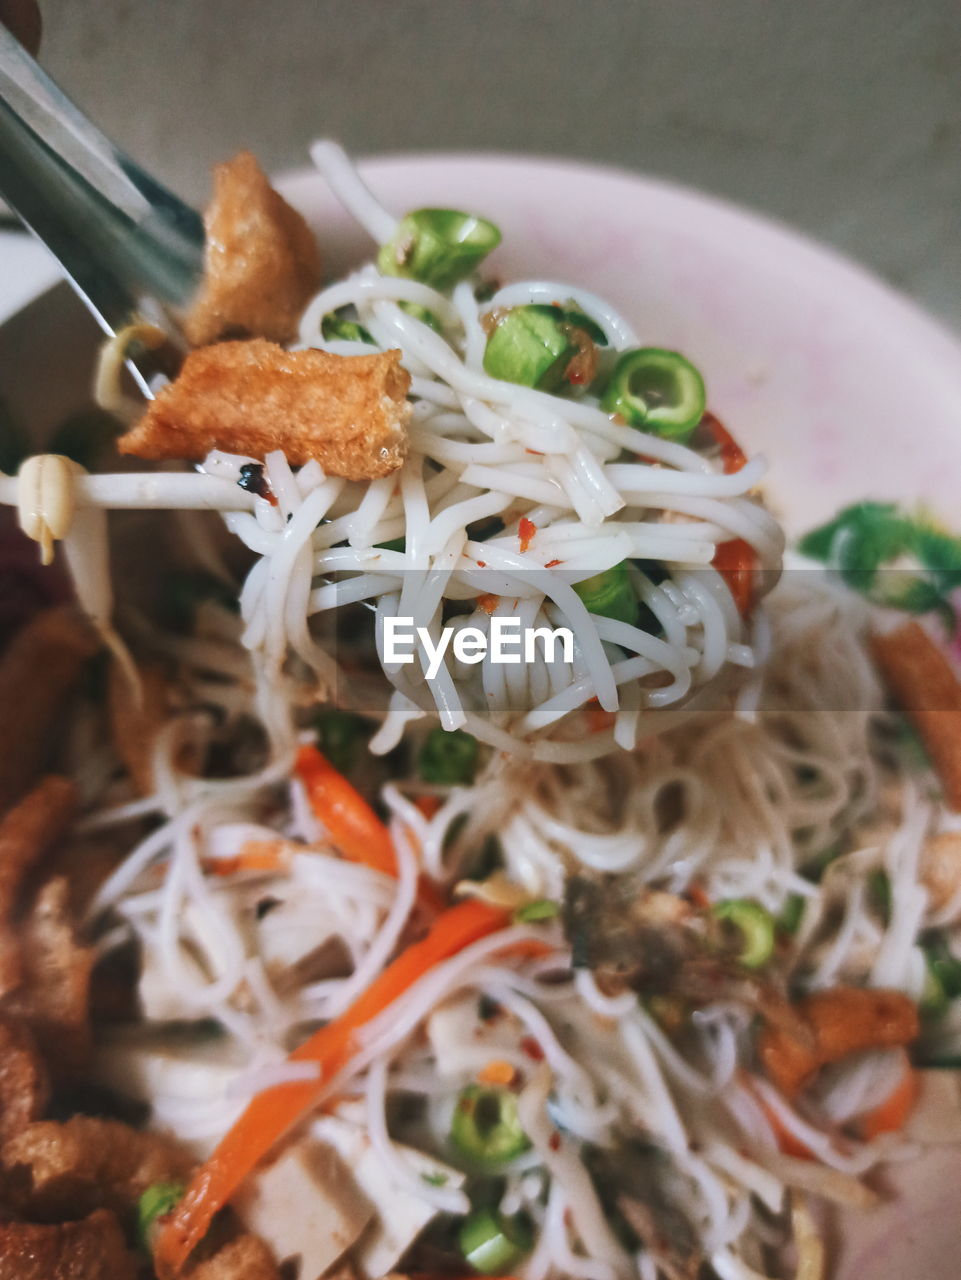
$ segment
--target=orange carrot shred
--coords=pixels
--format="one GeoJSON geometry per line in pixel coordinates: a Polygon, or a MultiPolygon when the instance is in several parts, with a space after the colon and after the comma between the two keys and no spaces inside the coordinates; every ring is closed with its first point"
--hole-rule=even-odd
{"type": "Polygon", "coordinates": [[[725,580],[740,614],[745,617],[750,613],[754,598],[755,584],[755,575],[758,568],[757,556],[749,543],[742,539],[733,539],[718,544],[712,564],[725,580]]]}
{"type": "Polygon", "coordinates": [[[495,1059],[490,1061],[478,1072],[477,1077],[479,1083],[489,1085],[509,1086],[513,1081],[516,1074],[514,1066],[510,1062],[495,1059]]]}
{"type": "Polygon", "coordinates": [[[477,597],[477,606],[482,610],[490,615],[496,610],[500,602],[500,597],[493,594],[485,594],[477,597]]]}
{"type": "Polygon", "coordinates": [[[305,745],[297,751],[296,772],[305,787],[312,810],[327,832],[333,844],[347,860],[367,866],[392,876],[397,874],[396,856],[388,829],[352,784],[334,768],[316,747],[305,745]]]}
{"type": "Polygon", "coordinates": [[[289,1062],[316,1062],[320,1069],[317,1079],[290,1082],[269,1087],[255,1097],[192,1179],[181,1202],[163,1222],[154,1248],[155,1260],[162,1275],[177,1275],[206,1232],[215,1214],[229,1201],[240,1185],[277,1141],[320,1102],[334,1077],[346,1067],[358,1049],[357,1033],[434,967],[510,923],[510,913],[474,898],[460,903],[439,915],[424,938],[403,951],[372,983],[347,1012],[322,1027],[290,1055],[289,1062]]]}

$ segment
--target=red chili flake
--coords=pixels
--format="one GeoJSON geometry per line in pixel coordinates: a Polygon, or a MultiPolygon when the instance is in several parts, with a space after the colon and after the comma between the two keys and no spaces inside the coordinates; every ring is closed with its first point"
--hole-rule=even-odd
{"type": "Polygon", "coordinates": [[[561,1147],[561,1139],[559,1134],[556,1132],[551,1135],[549,1142],[549,1146],[551,1150],[556,1152],[561,1147]]]}
{"type": "Polygon", "coordinates": [[[500,602],[500,597],[493,594],[486,594],[477,598],[477,606],[482,610],[490,615],[496,610],[500,602]]]}
{"type": "Polygon", "coordinates": [[[520,1048],[530,1059],[536,1062],[544,1061],[544,1052],[537,1040],[530,1036],[525,1036],[520,1041],[520,1048]]]}
{"type": "Polygon", "coordinates": [[[477,559],[476,564],[481,568],[486,568],[486,562],[477,559]]]}
{"type": "Polygon", "coordinates": [[[724,472],[729,475],[738,472],[747,462],[746,455],[740,446],[716,416],[708,411],[704,414],[700,425],[710,436],[719,447],[720,457],[724,472]]]}
{"type": "Polygon", "coordinates": [[[537,526],[531,521],[525,517],[522,517],[519,522],[519,531],[520,549],[522,553],[527,552],[533,539],[537,532],[537,526]]]}
{"type": "Polygon", "coordinates": [[[557,566],[562,563],[560,559],[554,559],[546,563],[544,567],[549,569],[557,566]]]}
{"type": "Polygon", "coordinates": [[[526,447],[525,452],[533,456],[544,456],[543,452],[527,448],[526,447]]]}

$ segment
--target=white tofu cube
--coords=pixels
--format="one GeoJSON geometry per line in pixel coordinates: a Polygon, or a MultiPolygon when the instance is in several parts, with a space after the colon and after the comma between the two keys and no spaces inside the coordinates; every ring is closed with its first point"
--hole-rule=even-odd
{"type": "Polygon", "coordinates": [[[249,1177],[232,1203],[246,1225],[272,1249],[278,1264],[294,1259],[298,1264],[298,1280],[318,1280],[356,1242],[373,1216],[373,1210],[339,1155],[330,1145],[303,1139],[282,1153],[278,1159],[249,1177]]]}

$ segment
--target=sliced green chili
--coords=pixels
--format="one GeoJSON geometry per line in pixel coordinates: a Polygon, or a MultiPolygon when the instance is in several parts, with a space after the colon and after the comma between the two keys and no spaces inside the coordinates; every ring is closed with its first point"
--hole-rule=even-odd
{"type": "Polygon", "coordinates": [[[415,211],[402,218],[393,238],[380,248],[376,265],[383,274],[417,279],[439,290],[447,290],[472,273],[483,259],[500,243],[501,233],[494,224],[480,217],[455,210],[426,208],[415,211]]]}
{"type": "Polygon", "coordinates": [[[943,936],[939,934],[927,939],[922,948],[930,972],[934,974],[948,999],[955,999],[961,996],[961,963],[950,950],[943,936]]]}
{"type": "Polygon", "coordinates": [[[565,370],[578,351],[562,309],[546,304],[530,304],[512,308],[501,316],[487,340],[483,362],[484,370],[493,378],[548,391],[555,390],[563,381],[565,370]]]}
{"type": "Polygon", "coordinates": [[[403,311],[438,333],[442,332],[442,325],[435,313],[421,304],[406,301],[402,301],[397,304],[403,311]]]}
{"type": "Polygon", "coordinates": [[[318,712],[314,722],[320,749],[334,767],[342,773],[349,773],[356,762],[359,750],[364,740],[364,720],[353,713],[334,708],[328,708],[318,712]]]}
{"type": "Polygon", "coordinates": [[[560,912],[560,904],[549,899],[540,899],[528,903],[516,910],[514,914],[514,920],[518,923],[535,923],[555,918],[560,912]]]}
{"type": "Polygon", "coordinates": [[[777,921],[778,928],[784,933],[792,935],[797,933],[804,915],[806,904],[806,899],[802,894],[792,893],[786,900],[777,921]]]}
{"type": "Polygon", "coordinates": [[[867,882],[868,890],[871,901],[885,924],[890,921],[892,906],[892,892],[890,878],[884,870],[876,869],[869,874],[867,882]]]}
{"type": "Polygon", "coordinates": [[[520,1124],[515,1095],[506,1089],[491,1086],[469,1085],[461,1091],[456,1102],[450,1132],[451,1141],[460,1153],[476,1165],[489,1168],[498,1166],[514,1158],[529,1148],[530,1143],[520,1124]]]}
{"type": "Polygon", "coordinates": [[[336,313],[329,313],[321,320],[321,332],[324,339],[328,341],[337,340],[352,341],[372,345],[376,345],[372,336],[365,327],[355,320],[340,316],[336,313]]]}
{"type": "Polygon", "coordinates": [[[159,1219],[172,1212],[183,1197],[186,1189],[184,1183],[160,1181],[151,1185],[140,1196],[137,1207],[137,1236],[142,1247],[148,1254],[151,1250],[151,1238],[155,1226],[159,1219]]]}
{"type": "Polygon", "coordinates": [[[485,1275],[504,1275],[522,1257],[530,1251],[532,1242],[530,1233],[517,1218],[510,1219],[490,1208],[481,1208],[470,1214],[463,1222],[458,1233],[458,1240],[463,1257],[475,1270],[485,1275]]]}
{"type": "Polygon", "coordinates": [[[733,926],[741,936],[742,942],[737,957],[739,963],[748,968],[759,968],[768,962],[773,954],[775,942],[775,921],[771,913],[759,904],[747,899],[728,899],[718,902],[712,909],[714,917],[733,926]]]}
{"type": "Polygon", "coordinates": [[[644,348],[624,353],[617,361],[602,399],[602,407],[606,412],[620,414],[629,425],[669,439],[685,443],[703,417],[706,405],[704,382],[698,370],[680,354],[656,348],[644,348]]]}
{"type": "Polygon", "coordinates": [[[424,782],[439,785],[465,785],[472,781],[476,770],[479,747],[477,739],[462,730],[447,731],[437,728],[429,733],[422,748],[419,759],[419,773],[424,782]]]}
{"type": "Polygon", "coordinates": [[[635,623],[638,613],[638,600],[630,579],[628,564],[624,561],[603,572],[575,584],[574,589],[589,612],[631,624],[635,623]]]}

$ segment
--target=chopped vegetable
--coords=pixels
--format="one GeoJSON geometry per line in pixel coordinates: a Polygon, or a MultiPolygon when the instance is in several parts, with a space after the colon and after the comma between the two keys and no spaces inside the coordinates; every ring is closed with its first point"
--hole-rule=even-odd
{"type": "Polygon", "coordinates": [[[182,1182],[168,1182],[163,1181],[152,1184],[140,1197],[137,1206],[137,1233],[138,1241],[146,1252],[150,1253],[152,1236],[159,1219],[172,1212],[183,1197],[186,1187],[182,1182]]]}
{"type": "Polygon", "coordinates": [[[439,290],[447,290],[472,273],[483,259],[500,243],[501,233],[494,224],[482,218],[455,210],[426,208],[409,213],[399,223],[394,237],[379,249],[377,268],[386,275],[414,278],[439,290]]]}
{"type": "Polygon", "coordinates": [[[324,755],[336,769],[347,774],[355,764],[364,736],[364,720],[355,714],[335,708],[328,708],[319,712],[315,719],[315,724],[319,745],[324,755]]]}
{"type": "Polygon", "coordinates": [[[630,425],[669,439],[686,442],[700,422],[705,411],[706,397],[703,379],[697,369],[679,353],[655,348],[644,348],[624,353],[618,360],[602,399],[602,407],[606,412],[619,415],[630,425]]]}
{"type": "Polygon", "coordinates": [[[549,899],[540,899],[528,903],[518,909],[513,916],[517,923],[533,923],[556,918],[560,913],[560,904],[549,899]]]}
{"type": "Polygon", "coordinates": [[[333,843],[345,858],[392,876],[396,875],[396,856],[388,829],[352,784],[314,747],[307,745],[299,749],[296,764],[296,773],[304,785],[314,814],[323,825],[333,843]]]}
{"type": "Polygon", "coordinates": [[[464,1088],[458,1096],[451,1125],[450,1138],[460,1154],[476,1165],[486,1168],[495,1168],[514,1158],[529,1148],[530,1143],[520,1124],[516,1096],[505,1088],[472,1084],[464,1088]]]}
{"type": "Polygon", "coordinates": [[[321,330],[322,336],[326,341],[337,340],[352,341],[372,345],[377,345],[368,330],[358,322],[334,312],[324,316],[321,322],[321,330]]]}
{"type": "Polygon", "coordinates": [[[638,601],[631,582],[627,561],[623,561],[611,568],[575,584],[574,589],[589,612],[631,624],[636,621],[638,610],[638,601]]]}
{"type": "Polygon", "coordinates": [[[292,1082],[268,1088],[256,1096],[193,1179],[173,1215],[164,1222],[155,1246],[155,1259],[176,1274],[206,1232],[214,1215],[227,1203],[247,1175],[287,1131],[318,1104],[333,1078],[350,1063],[358,1048],[357,1032],[436,966],[478,940],[506,926],[509,914],[475,899],[459,904],[438,916],[423,940],[407,948],[381,973],[347,1012],[319,1029],[290,1056],[293,1062],[316,1062],[321,1069],[316,1080],[292,1082]]]}
{"type": "Polygon", "coordinates": [[[446,786],[466,785],[472,782],[477,765],[479,746],[477,739],[462,730],[448,731],[438,728],[430,732],[421,751],[419,759],[419,770],[421,778],[427,783],[446,786]]]}
{"type": "Polygon", "coordinates": [[[942,1013],[949,1002],[961,996],[961,962],[951,952],[943,935],[937,934],[928,938],[922,947],[926,963],[926,983],[922,1003],[922,1011],[930,1015],[942,1013]]]}
{"type": "Polygon", "coordinates": [[[414,302],[402,301],[397,304],[404,312],[439,333],[442,332],[442,326],[437,316],[425,306],[414,302]]]}
{"type": "Polygon", "coordinates": [[[892,892],[890,879],[887,873],[881,869],[875,869],[869,875],[867,881],[868,894],[871,901],[886,926],[890,921],[892,906],[892,892]]]}
{"type": "Polygon", "coordinates": [[[918,731],[943,787],[946,802],[952,809],[961,810],[961,684],[947,657],[935,642],[917,622],[910,620],[889,633],[872,637],[871,650],[882,676],[896,701],[918,731]]]}
{"type": "Polygon", "coordinates": [[[748,968],[759,968],[768,962],[773,955],[775,938],[775,922],[773,916],[762,905],[747,899],[726,899],[715,904],[712,911],[715,918],[732,927],[740,936],[741,944],[737,956],[738,962],[748,968]]]}
{"type": "Polygon", "coordinates": [[[508,1061],[501,1059],[494,1059],[487,1063],[478,1073],[478,1080],[481,1084],[490,1085],[508,1086],[513,1082],[517,1074],[513,1065],[508,1061]]]}
{"type": "Polygon", "coordinates": [[[500,315],[487,341],[483,362],[484,370],[494,378],[548,391],[556,390],[561,384],[568,365],[578,351],[578,344],[574,342],[563,312],[558,308],[545,304],[532,304],[513,308],[500,315]]]}
{"type": "Polygon", "coordinates": [[[786,900],[777,921],[777,926],[784,934],[795,935],[800,927],[805,912],[806,900],[804,896],[793,892],[786,900]]]}
{"type": "Polygon", "coordinates": [[[829,522],[805,535],[798,546],[802,553],[836,568],[845,582],[875,602],[918,614],[937,610],[951,627],[955,617],[947,595],[961,584],[961,539],[945,530],[924,512],[904,512],[894,504],[869,501],[850,505],[829,522]]]}
{"type": "Polygon", "coordinates": [[[530,1233],[524,1229],[518,1219],[509,1219],[490,1208],[481,1208],[470,1214],[461,1225],[458,1235],[459,1244],[465,1260],[477,1271],[485,1275],[502,1275],[530,1250],[531,1244],[530,1233]]]}

